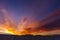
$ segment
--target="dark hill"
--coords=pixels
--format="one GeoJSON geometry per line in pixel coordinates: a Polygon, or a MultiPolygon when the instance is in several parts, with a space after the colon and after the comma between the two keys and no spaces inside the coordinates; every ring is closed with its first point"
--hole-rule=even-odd
{"type": "Polygon", "coordinates": [[[1,34],[0,35],[0,40],[60,40],[60,35],[47,36],[43,36],[37,35],[36,36],[30,35],[25,35],[19,36],[13,35],[1,34]]]}

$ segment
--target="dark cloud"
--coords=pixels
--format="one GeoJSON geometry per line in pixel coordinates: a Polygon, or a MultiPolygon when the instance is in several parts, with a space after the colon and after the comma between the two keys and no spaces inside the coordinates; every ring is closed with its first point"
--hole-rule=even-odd
{"type": "Polygon", "coordinates": [[[60,10],[58,10],[52,13],[53,14],[47,17],[42,20],[38,22],[39,25],[39,27],[37,26],[34,28],[29,27],[29,28],[26,28],[26,30],[28,30],[28,31],[39,31],[39,30],[46,30],[46,31],[51,31],[51,30],[60,29],[60,18],[58,18],[58,17],[60,17],[60,10]],[[54,19],[54,20],[51,20],[51,19],[54,19]],[[56,17],[57,17],[57,20],[56,17]],[[55,18],[55,19],[54,19],[55,18]]]}
{"type": "Polygon", "coordinates": [[[55,20],[51,22],[45,24],[41,26],[37,27],[33,29],[32,28],[28,28],[25,30],[32,31],[30,32],[35,31],[37,32],[41,30],[49,31],[56,30],[60,29],[60,19],[56,20],[55,20]]]}
{"type": "Polygon", "coordinates": [[[48,30],[60,29],[60,19],[56,20],[52,22],[48,23],[44,25],[39,29],[43,29],[48,30]]]}
{"type": "Polygon", "coordinates": [[[55,11],[55,12],[52,13],[53,14],[43,19],[43,20],[40,21],[40,24],[43,24],[36,28],[37,30],[46,30],[49,31],[49,30],[60,29],[60,9],[55,11]],[[54,19],[54,20],[51,20],[51,19],[54,19]],[[54,18],[55,18],[55,19],[54,18]]]}
{"type": "Polygon", "coordinates": [[[60,16],[60,9],[57,9],[57,10],[52,13],[52,14],[45,18],[40,21],[42,23],[43,21],[43,23],[48,21],[49,20],[53,19],[51,18],[55,18],[59,16],[60,16]]]}

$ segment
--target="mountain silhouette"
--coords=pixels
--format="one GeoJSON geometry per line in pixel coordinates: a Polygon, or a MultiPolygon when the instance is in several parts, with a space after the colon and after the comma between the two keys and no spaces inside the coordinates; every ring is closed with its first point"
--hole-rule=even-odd
{"type": "Polygon", "coordinates": [[[47,36],[35,35],[35,36],[27,34],[28,35],[23,35],[19,36],[15,35],[4,34],[0,34],[0,40],[60,40],[60,35],[57,35],[47,36]]]}

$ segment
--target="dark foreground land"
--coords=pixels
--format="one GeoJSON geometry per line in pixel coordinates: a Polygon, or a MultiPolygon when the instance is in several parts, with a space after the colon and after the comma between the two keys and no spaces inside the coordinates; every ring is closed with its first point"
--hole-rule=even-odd
{"type": "Polygon", "coordinates": [[[60,35],[48,36],[42,36],[38,35],[34,36],[30,35],[24,35],[20,36],[12,35],[0,34],[0,40],[60,40],[60,35]]]}

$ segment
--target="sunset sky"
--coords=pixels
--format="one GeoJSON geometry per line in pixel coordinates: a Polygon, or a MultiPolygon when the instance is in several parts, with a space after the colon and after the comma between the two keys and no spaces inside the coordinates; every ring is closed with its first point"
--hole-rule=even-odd
{"type": "MultiPolygon", "coordinates": [[[[28,15],[31,16],[31,14],[33,18],[34,17],[37,19],[41,20],[41,19],[46,17],[50,15],[51,13],[60,8],[60,4],[59,6],[60,2],[59,0],[0,0],[0,9],[3,9],[1,8],[6,9],[7,9],[9,13],[9,14],[12,18],[13,15],[13,18],[17,20],[20,19],[22,19],[20,18],[28,15]]],[[[2,14],[1,12],[0,15],[2,14]]]]}
{"type": "MultiPolygon", "coordinates": [[[[8,14],[11,17],[11,20],[16,21],[19,23],[21,21],[21,19],[25,18],[26,17],[30,16],[31,18],[30,20],[33,19],[40,21],[43,23],[47,25],[44,25],[40,29],[47,29],[47,30],[49,31],[49,30],[53,30],[54,31],[53,29],[55,28],[56,29],[57,28],[57,29],[60,28],[60,0],[0,0],[0,18],[2,18],[2,21],[4,19],[4,16],[3,13],[5,13],[5,12],[8,13],[8,14]],[[49,22],[49,23],[46,23],[47,20],[48,20],[49,17],[49,20],[53,20],[54,19],[54,21],[51,21],[51,23],[49,22]],[[57,15],[54,13],[57,12],[57,15]],[[50,18],[53,18],[53,19],[50,19],[50,18]],[[55,17],[58,16],[57,18],[55,17]],[[56,23],[56,25],[54,23],[56,23]],[[53,25],[55,25],[54,27],[53,25]],[[46,20],[46,21],[43,20],[46,20]],[[57,26],[59,26],[57,27],[57,26]],[[50,29],[48,30],[48,29],[50,29]],[[58,15],[59,15],[59,16],[58,15]],[[47,19],[46,18],[47,18],[47,19]],[[58,19],[57,19],[58,18],[58,19]],[[56,19],[57,19],[57,20],[56,19]],[[50,26],[49,26],[50,25],[50,26]]],[[[59,34],[60,32],[58,32],[59,34]]]]}

